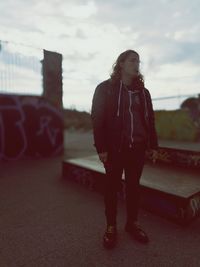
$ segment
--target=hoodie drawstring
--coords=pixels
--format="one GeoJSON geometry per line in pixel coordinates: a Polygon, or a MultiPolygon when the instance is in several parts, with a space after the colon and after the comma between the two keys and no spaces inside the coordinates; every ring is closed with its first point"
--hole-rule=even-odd
{"type": "Polygon", "coordinates": [[[146,100],[145,91],[143,90],[142,89],[144,97],[145,109],[145,116],[148,117],[148,113],[146,100]]]}
{"type": "MultiPolygon", "coordinates": [[[[121,94],[122,88],[122,84],[123,86],[122,80],[120,80],[120,87],[118,99],[118,105],[117,116],[119,116],[120,108],[121,94]]],[[[145,110],[145,116],[148,117],[148,112],[146,100],[145,92],[146,91],[142,90],[144,96],[145,110]]]]}
{"type": "Polygon", "coordinates": [[[121,95],[122,86],[122,82],[120,79],[120,88],[118,100],[118,107],[117,116],[119,116],[120,105],[121,95]]]}

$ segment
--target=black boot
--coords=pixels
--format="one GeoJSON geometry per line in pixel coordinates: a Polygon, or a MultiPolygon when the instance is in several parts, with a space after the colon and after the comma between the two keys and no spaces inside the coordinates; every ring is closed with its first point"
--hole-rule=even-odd
{"type": "Polygon", "coordinates": [[[115,247],[117,240],[117,227],[112,225],[108,225],[103,237],[103,243],[104,247],[110,249],[115,247]]]}
{"type": "Polygon", "coordinates": [[[139,226],[139,224],[135,222],[136,223],[132,223],[130,224],[126,223],[125,227],[125,231],[131,234],[131,236],[132,236],[138,241],[142,243],[148,243],[149,241],[149,239],[146,233],[142,230],[141,226],[139,226]]]}

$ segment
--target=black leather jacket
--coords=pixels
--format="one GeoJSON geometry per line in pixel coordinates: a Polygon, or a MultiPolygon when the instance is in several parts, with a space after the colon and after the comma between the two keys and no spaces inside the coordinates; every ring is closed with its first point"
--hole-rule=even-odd
{"type": "MultiPolygon", "coordinates": [[[[111,78],[100,83],[96,88],[93,97],[92,101],[91,116],[93,128],[94,145],[96,149],[97,153],[107,152],[111,150],[114,151],[120,151],[122,144],[122,133],[124,118],[124,113],[123,96],[120,84],[120,81],[116,84],[111,83],[111,78]]],[[[140,90],[140,96],[141,102],[143,106],[143,122],[145,126],[147,133],[147,138],[146,149],[158,149],[158,140],[156,131],[155,127],[154,114],[152,103],[151,96],[148,89],[142,87],[140,90]]]]}

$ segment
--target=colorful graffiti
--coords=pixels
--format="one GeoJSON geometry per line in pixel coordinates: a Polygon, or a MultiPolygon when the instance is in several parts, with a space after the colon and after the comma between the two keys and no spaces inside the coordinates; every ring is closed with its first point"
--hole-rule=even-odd
{"type": "Polygon", "coordinates": [[[44,99],[40,97],[26,96],[0,95],[0,160],[16,160],[25,156],[36,157],[41,157],[57,155],[63,151],[63,120],[61,111],[60,111],[51,105],[44,99]]]}
{"type": "Polygon", "coordinates": [[[200,168],[200,152],[183,150],[178,149],[174,149],[165,147],[159,147],[156,154],[154,151],[147,151],[146,155],[146,159],[154,163],[158,163],[160,162],[165,163],[169,165],[174,165],[184,167],[189,167],[195,169],[196,169],[200,168]]]}
{"type": "Polygon", "coordinates": [[[187,203],[187,204],[184,208],[180,208],[180,217],[183,221],[187,223],[196,218],[200,215],[200,195],[198,192],[197,194],[191,197],[187,203]]]}

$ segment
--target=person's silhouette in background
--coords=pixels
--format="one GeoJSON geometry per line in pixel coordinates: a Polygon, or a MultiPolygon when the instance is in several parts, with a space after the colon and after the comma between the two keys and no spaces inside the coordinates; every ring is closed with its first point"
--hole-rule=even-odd
{"type": "Polygon", "coordinates": [[[100,83],[95,90],[92,101],[91,116],[93,128],[94,145],[101,161],[103,162],[106,174],[104,189],[104,194],[105,212],[107,225],[106,230],[103,236],[103,243],[105,247],[112,248],[116,244],[117,238],[117,193],[121,188],[121,181],[123,170],[125,171],[126,199],[127,221],[124,229],[140,241],[146,244],[149,240],[147,235],[142,229],[138,222],[138,214],[140,194],[140,189],[139,182],[143,169],[145,158],[145,153],[147,149],[157,150],[158,146],[158,141],[155,127],[154,114],[150,92],[144,86],[144,81],[139,69],[140,61],[138,53],[133,50],[127,50],[119,55],[113,67],[113,71],[110,78],[100,83]]]}

